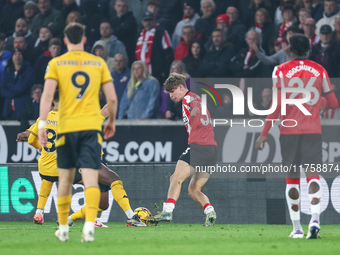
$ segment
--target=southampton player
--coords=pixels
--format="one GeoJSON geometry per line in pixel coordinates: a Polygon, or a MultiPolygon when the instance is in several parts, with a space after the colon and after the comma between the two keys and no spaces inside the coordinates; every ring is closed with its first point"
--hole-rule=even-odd
{"type": "MultiPolygon", "coordinates": [[[[286,198],[293,226],[293,230],[289,236],[291,238],[303,238],[304,234],[300,221],[300,173],[299,166],[302,164],[322,164],[322,151],[321,124],[319,116],[322,95],[326,100],[325,107],[335,109],[338,107],[338,102],[332,89],[328,75],[325,69],[320,65],[312,61],[306,59],[310,46],[308,38],[303,35],[294,35],[289,39],[290,47],[291,61],[276,66],[273,72],[273,86],[278,88],[277,98],[278,100],[278,105],[275,111],[266,117],[269,120],[277,119],[281,111],[281,88],[288,87],[296,87],[303,88],[311,92],[311,100],[301,105],[312,115],[306,115],[295,105],[286,105],[286,115],[281,115],[281,120],[295,120],[296,127],[289,127],[281,126],[280,131],[280,140],[282,159],[283,166],[296,166],[297,171],[292,170],[287,174],[286,185],[286,198]]],[[[322,189],[320,184],[319,175],[312,174],[313,169],[309,168],[306,171],[311,212],[311,219],[308,228],[307,239],[319,238],[320,224],[320,201],[322,193],[322,189]]],[[[267,121],[261,134],[256,143],[256,148],[263,150],[267,138],[268,132],[272,124],[271,121],[267,121]]],[[[286,93],[287,99],[303,98],[303,93],[286,93]]]]}
{"type": "Polygon", "coordinates": [[[203,208],[206,216],[205,226],[214,226],[216,219],[216,214],[207,196],[200,191],[209,178],[210,174],[201,172],[194,172],[194,166],[212,166],[216,165],[217,157],[217,144],[214,138],[214,133],[213,128],[210,122],[210,114],[204,115],[201,112],[201,98],[197,95],[189,91],[185,82],[185,76],[173,72],[166,81],[164,86],[165,92],[170,93],[171,99],[177,102],[182,101],[182,116],[189,136],[187,149],[180,157],[177,163],[174,174],[170,178],[170,184],[167,199],[163,206],[163,211],[153,217],[148,218],[147,221],[151,222],[168,221],[172,221],[172,213],[180,194],[182,183],[188,178],[193,175],[190,181],[188,191],[191,198],[203,208]]]}
{"type": "Polygon", "coordinates": [[[38,138],[42,147],[46,147],[48,140],[47,134],[45,129],[48,110],[51,105],[55,89],[59,88],[60,101],[59,106],[58,137],[56,143],[58,156],[57,160],[59,176],[58,197],[58,218],[60,225],[55,234],[60,241],[67,241],[69,231],[68,218],[72,195],[72,185],[77,167],[82,169],[82,179],[85,187],[86,215],[81,241],[86,242],[94,242],[94,224],[98,211],[100,196],[100,190],[98,186],[98,171],[101,167],[101,149],[102,137],[100,133],[102,129],[102,121],[100,115],[99,92],[101,87],[106,97],[109,113],[109,118],[104,128],[104,138],[107,139],[113,136],[115,132],[115,123],[117,107],[117,98],[111,76],[106,63],[102,58],[95,56],[84,51],[84,45],[86,41],[84,26],[78,23],[70,23],[64,30],[64,42],[67,46],[68,52],[58,57],[54,58],[49,62],[45,76],[45,82],[40,107],[40,120],[38,124],[38,138]]]}
{"type": "MultiPolygon", "coordinates": [[[[37,137],[37,124],[39,119],[26,131],[19,134],[17,141],[28,140],[28,143],[34,147],[42,150],[41,155],[38,161],[38,165],[39,173],[42,179],[36,211],[33,220],[36,224],[43,224],[44,220],[44,209],[48,198],[50,194],[53,183],[58,181],[57,159],[56,158],[55,142],[57,135],[58,113],[59,95],[57,90],[53,99],[54,109],[48,113],[46,128],[47,132],[50,136],[49,142],[45,148],[40,147],[37,137]]],[[[136,227],[142,227],[146,226],[132,210],[130,205],[129,200],[120,178],[117,174],[102,163],[98,178],[99,186],[101,193],[99,208],[99,211],[105,211],[108,207],[108,192],[110,189],[115,200],[125,213],[128,219],[127,222],[127,226],[136,227]]],[[[68,224],[72,225],[74,221],[85,218],[86,205],[79,210],[68,217],[68,224]]],[[[80,173],[82,169],[77,169],[73,185],[75,184],[81,183],[82,178],[80,173]]],[[[102,120],[104,120],[108,115],[106,104],[101,110],[102,120]]],[[[99,220],[95,220],[95,227],[106,227],[99,220]]]]}

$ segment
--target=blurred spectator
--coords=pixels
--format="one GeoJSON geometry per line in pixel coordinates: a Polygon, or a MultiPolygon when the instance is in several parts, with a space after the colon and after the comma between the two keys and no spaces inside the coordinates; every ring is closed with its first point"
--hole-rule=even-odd
{"type": "Polygon", "coordinates": [[[325,24],[320,27],[320,42],[314,45],[309,56],[309,59],[314,61],[318,63],[324,67],[328,73],[329,77],[340,77],[339,69],[340,71],[340,48],[338,44],[332,39],[333,35],[332,34],[332,29],[330,25],[325,24]]]}
{"type": "Polygon", "coordinates": [[[36,59],[33,53],[33,49],[29,49],[25,40],[25,37],[23,36],[17,36],[14,39],[12,52],[15,49],[21,49],[23,52],[24,56],[24,60],[29,62],[33,67],[36,59]]]}
{"type": "Polygon", "coordinates": [[[26,20],[29,27],[31,26],[31,23],[35,15],[39,13],[39,9],[36,3],[32,1],[28,1],[24,6],[24,15],[26,20]]]}
{"type": "Polygon", "coordinates": [[[340,8],[337,0],[324,0],[324,9],[323,18],[320,19],[316,24],[316,34],[319,34],[321,26],[325,24],[329,24],[333,31],[334,29],[335,17],[340,14],[340,8]]]}
{"type": "Polygon", "coordinates": [[[333,38],[336,42],[340,42],[340,17],[338,14],[335,18],[334,29],[335,27],[333,34],[333,38]]]}
{"type": "Polygon", "coordinates": [[[188,53],[189,47],[192,42],[195,38],[196,35],[194,26],[189,25],[188,26],[184,26],[182,29],[182,35],[180,41],[180,45],[177,46],[175,50],[174,60],[182,60],[188,53]]]}
{"type": "Polygon", "coordinates": [[[171,34],[172,34],[177,23],[178,22],[182,19],[183,15],[183,0],[170,0],[172,1],[166,0],[160,0],[160,10],[158,15],[159,19],[160,20],[156,19],[157,23],[159,22],[159,26],[160,26],[166,30],[171,34]]]}
{"type": "Polygon", "coordinates": [[[21,17],[24,17],[24,7],[25,3],[21,0],[10,0],[9,4],[4,6],[1,11],[0,14],[0,32],[7,34],[5,35],[7,36],[11,36],[9,35],[13,34],[16,21],[21,17]]]}
{"type": "Polygon", "coordinates": [[[178,22],[172,35],[172,45],[174,49],[180,44],[180,40],[182,33],[182,28],[185,26],[194,26],[196,22],[200,17],[195,11],[195,0],[189,0],[184,2],[183,16],[182,20],[178,22]]]}
{"type": "Polygon", "coordinates": [[[310,10],[310,14],[313,19],[317,21],[321,19],[323,16],[323,12],[324,10],[322,0],[297,0],[295,7],[297,11],[300,11],[302,7],[302,9],[306,9],[310,10]]]}
{"type": "Polygon", "coordinates": [[[237,52],[241,49],[246,46],[244,40],[246,32],[246,28],[241,22],[239,19],[239,13],[236,7],[228,7],[226,11],[226,13],[229,17],[229,21],[230,25],[228,28],[227,35],[228,41],[231,41],[234,47],[235,52],[237,52]]]}
{"type": "Polygon", "coordinates": [[[203,14],[201,18],[200,18],[196,21],[195,26],[196,33],[198,38],[200,38],[205,41],[206,41],[215,27],[217,14],[215,13],[216,7],[214,0],[201,0],[201,10],[203,14]]]}
{"type": "Polygon", "coordinates": [[[222,106],[217,107],[217,108],[215,111],[215,115],[214,117],[218,119],[219,118],[227,119],[235,117],[233,115],[233,104],[232,95],[229,93],[224,93],[222,97],[223,98],[222,102],[222,106]]]}
{"type": "Polygon", "coordinates": [[[278,38],[279,37],[283,37],[283,34],[287,29],[289,27],[292,25],[295,19],[295,11],[294,6],[288,3],[286,3],[283,7],[282,13],[283,19],[283,20],[279,28],[278,38]]]}
{"type": "MultiPolygon", "coordinates": [[[[230,24],[229,21],[229,16],[226,14],[220,14],[216,19],[216,28],[221,29],[225,36],[227,35],[228,28],[230,24]]],[[[209,50],[213,45],[212,36],[209,36],[209,38],[205,44],[204,46],[206,50],[209,50]]],[[[235,43],[231,40],[233,38],[227,38],[227,41],[233,43],[231,44],[235,43]]],[[[238,41],[234,42],[237,43],[238,43],[238,41]]]]}
{"type": "Polygon", "coordinates": [[[33,50],[35,43],[37,39],[37,36],[36,36],[29,30],[27,21],[23,18],[19,18],[16,22],[15,27],[15,31],[11,36],[7,37],[6,42],[5,49],[10,51],[14,50],[13,49],[14,38],[17,36],[24,36],[27,44],[27,47],[32,50],[33,50]]]}
{"type": "Polygon", "coordinates": [[[236,56],[232,58],[229,64],[229,67],[235,75],[235,77],[243,78],[256,77],[262,77],[263,67],[260,59],[256,55],[253,49],[255,44],[258,48],[262,41],[261,35],[253,29],[250,29],[246,35],[246,42],[248,45],[248,47],[241,50],[236,56]]]}
{"type": "Polygon", "coordinates": [[[298,21],[293,24],[297,26],[301,29],[303,29],[303,24],[304,24],[306,19],[309,18],[311,18],[311,13],[310,9],[305,8],[301,8],[298,13],[298,21]]]}
{"type": "Polygon", "coordinates": [[[276,53],[285,47],[282,46],[286,46],[287,48],[287,44],[288,44],[285,38],[279,37],[275,40],[274,45],[274,53],[276,53]]]}
{"type": "Polygon", "coordinates": [[[312,18],[307,18],[304,23],[303,26],[304,33],[307,37],[309,39],[310,45],[311,50],[313,46],[313,45],[318,43],[320,41],[320,37],[315,33],[316,25],[315,25],[316,23],[314,19],[312,18]]]}
{"type": "Polygon", "coordinates": [[[20,126],[20,130],[25,130],[29,128],[30,127],[29,122],[29,120],[36,120],[39,116],[40,101],[43,89],[43,86],[40,84],[36,84],[32,86],[31,93],[31,97],[27,105],[27,108],[20,118],[21,123],[20,126]]]}
{"type": "Polygon", "coordinates": [[[69,14],[70,13],[75,11],[80,12],[80,9],[77,4],[75,0],[63,0],[63,4],[64,2],[62,9],[62,13],[64,18],[66,18],[69,14]]]}
{"type": "Polygon", "coordinates": [[[250,0],[250,4],[249,4],[244,25],[249,28],[250,27],[254,27],[255,25],[254,21],[255,19],[255,15],[257,11],[259,8],[264,9],[267,11],[268,18],[271,20],[270,16],[273,17],[274,10],[273,8],[270,0],[250,0]]]}
{"type": "MultiPolygon", "coordinates": [[[[326,102],[325,103],[326,99],[323,97],[321,98],[320,113],[320,118],[323,119],[335,119],[340,120],[340,108],[334,109],[329,109],[325,108],[326,102]]],[[[332,83],[332,88],[335,93],[336,94],[337,94],[338,90],[336,86],[333,84],[332,83]]]]}
{"type": "Polygon", "coordinates": [[[205,55],[205,49],[202,43],[202,40],[198,39],[196,39],[190,44],[188,55],[183,58],[182,60],[186,67],[187,72],[188,72],[191,77],[200,77],[201,75],[199,69],[199,67],[205,55]]]}
{"type": "Polygon", "coordinates": [[[66,26],[70,23],[74,22],[78,23],[82,23],[81,18],[81,14],[77,11],[71,11],[67,16],[65,22],[65,26],[66,26]]]}
{"type": "Polygon", "coordinates": [[[131,77],[125,90],[121,100],[120,107],[118,115],[118,119],[124,119],[122,118],[133,119],[147,119],[158,118],[159,108],[159,101],[160,87],[156,79],[150,75],[146,66],[143,61],[135,61],[132,65],[132,70],[131,77]]]}
{"type": "Polygon", "coordinates": [[[43,53],[37,60],[34,67],[36,80],[36,83],[43,84],[44,84],[44,78],[47,66],[49,61],[53,58],[59,56],[61,52],[62,44],[61,40],[58,38],[52,38],[49,42],[48,50],[43,53]]]}
{"type": "Polygon", "coordinates": [[[97,1],[87,0],[82,4],[82,9],[84,13],[82,17],[82,21],[85,26],[86,26],[85,30],[85,34],[87,38],[86,45],[85,43],[85,48],[86,52],[91,50],[94,43],[100,39],[100,26],[102,19],[102,15],[99,11],[97,1]]]}
{"type": "Polygon", "coordinates": [[[173,50],[171,46],[170,38],[168,32],[159,26],[156,25],[156,22],[153,14],[147,11],[144,16],[142,22],[144,28],[140,34],[136,44],[135,59],[138,60],[142,60],[146,65],[150,73],[157,79],[160,84],[162,84],[168,76],[168,71],[173,60],[173,50]]]}
{"type": "Polygon", "coordinates": [[[137,24],[136,20],[131,11],[129,11],[129,6],[127,0],[117,0],[114,6],[117,14],[117,17],[113,19],[113,26],[114,34],[125,46],[130,65],[134,60],[135,48],[137,37],[137,24]]]}
{"type": "Polygon", "coordinates": [[[5,99],[4,107],[2,115],[4,119],[11,120],[19,120],[21,116],[27,108],[27,103],[30,97],[30,92],[31,88],[35,82],[34,71],[30,64],[24,60],[23,50],[19,49],[15,49],[13,54],[5,69],[1,83],[0,90],[1,94],[5,99]]]}
{"type": "Polygon", "coordinates": [[[62,38],[63,36],[64,22],[64,18],[61,11],[58,10],[52,7],[51,6],[51,1],[49,0],[38,0],[37,2],[40,13],[39,13],[33,18],[30,29],[31,29],[32,33],[39,35],[40,29],[43,26],[48,26],[54,36],[62,38]]]}
{"type": "Polygon", "coordinates": [[[159,0],[148,0],[147,5],[147,11],[148,11],[153,14],[155,18],[157,23],[159,22],[159,18],[160,18],[158,14],[159,14],[160,9],[161,5],[159,0]]]}
{"type": "Polygon", "coordinates": [[[120,105],[123,94],[126,88],[131,75],[131,71],[127,66],[127,62],[126,58],[124,54],[117,53],[114,58],[114,66],[115,70],[111,73],[115,87],[116,92],[118,101],[118,107],[117,112],[119,112],[119,105],[120,105]]]}
{"type": "Polygon", "coordinates": [[[36,61],[40,56],[44,54],[44,52],[48,50],[49,44],[50,39],[53,37],[52,30],[51,32],[50,27],[46,26],[42,26],[39,31],[39,37],[36,41],[35,45],[34,46],[33,52],[35,60],[33,61],[36,61]]]}
{"type": "Polygon", "coordinates": [[[293,5],[295,4],[295,0],[280,0],[280,4],[277,8],[275,12],[274,20],[274,24],[277,26],[278,26],[282,23],[283,19],[283,8],[286,3],[293,5]]]}
{"type": "Polygon", "coordinates": [[[262,90],[261,97],[261,102],[258,104],[257,109],[258,110],[267,110],[269,109],[272,102],[272,89],[266,88],[262,90]]]}
{"type": "MultiPolygon", "coordinates": [[[[255,52],[257,57],[266,65],[278,65],[288,61],[291,60],[289,53],[289,49],[288,45],[284,45],[281,50],[270,56],[266,56],[263,50],[264,49],[259,48],[256,44],[253,44],[252,47],[255,52]]],[[[299,28],[294,26],[290,26],[286,31],[286,41],[289,42],[289,38],[294,34],[300,33],[301,32],[299,28]]],[[[283,43],[283,39],[281,43],[282,44],[283,43]]]]}
{"type": "MultiPolygon", "coordinates": [[[[1,86],[1,82],[5,68],[6,67],[11,56],[11,52],[6,50],[5,49],[5,42],[6,36],[4,33],[0,33],[0,84],[1,86]]],[[[2,113],[4,103],[4,99],[1,95],[1,92],[0,95],[0,112],[2,113]]],[[[1,120],[1,115],[0,118],[1,120]]]]}
{"type": "Polygon", "coordinates": [[[120,41],[117,38],[113,33],[113,29],[111,23],[107,20],[103,20],[100,25],[100,30],[101,38],[105,43],[107,52],[109,57],[114,57],[116,53],[121,53],[125,55],[128,59],[124,44],[120,41]]]}
{"type": "MultiPolygon", "coordinates": [[[[183,118],[182,117],[182,106],[181,102],[175,102],[171,99],[169,94],[164,92],[164,83],[162,86],[160,99],[161,101],[160,112],[163,117],[167,119],[175,120],[183,118]]],[[[186,78],[186,84],[188,89],[190,90],[190,77],[186,70],[185,66],[183,62],[178,60],[176,60],[172,62],[170,69],[169,74],[174,73],[183,74],[186,78]]]]}
{"type": "Polygon", "coordinates": [[[263,8],[260,8],[256,11],[255,16],[255,25],[254,29],[260,34],[262,38],[265,38],[265,40],[262,40],[262,45],[261,45],[267,55],[269,55],[273,46],[273,44],[275,37],[274,27],[267,10],[263,8]]]}
{"type": "Polygon", "coordinates": [[[114,66],[114,58],[108,56],[108,52],[107,51],[105,42],[102,40],[98,40],[100,41],[95,42],[95,44],[93,45],[91,53],[104,59],[106,62],[111,73],[112,72],[113,72],[115,67],[114,66]]]}
{"type": "Polygon", "coordinates": [[[212,33],[213,46],[207,51],[203,60],[199,68],[202,77],[231,77],[231,72],[228,65],[230,61],[234,55],[234,51],[231,43],[227,42],[224,34],[221,30],[216,28],[212,33]]]}

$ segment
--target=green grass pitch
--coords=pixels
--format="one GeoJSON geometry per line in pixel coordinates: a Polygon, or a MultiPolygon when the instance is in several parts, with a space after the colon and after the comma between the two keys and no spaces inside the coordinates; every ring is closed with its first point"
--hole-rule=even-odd
{"type": "MultiPolygon", "coordinates": [[[[56,223],[45,223],[41,226],[28,222],[0,222],[0,255],[8,255],[33,254],[47,255],[51,254],[62,255],[79,255],[114,254],[118,255],[133,254],[146,254],[150,255],[157,254],[172,254],[176,255],[185,254],[290,254],[339,254],[340,248],[340,227],[336,225],[322,225],[321,232],[321,240],[291,239],[287,237],[293,227],[286,225],[238,225],[218,224],[213,227],[204,227],[199,224],[170,224],[166,223],[144,228],[134,228],[128,227],[123,223],[106,223],[110,228],[96,228],[95,243],[80,243],[83,223],[79,222],[75,227],[70,228],[70,238],[68,242],[62,243],[55,238],[54,233],[57,228],[56,223]]],[[[305,224],[304,231],[308,230],[305,224]]]]}

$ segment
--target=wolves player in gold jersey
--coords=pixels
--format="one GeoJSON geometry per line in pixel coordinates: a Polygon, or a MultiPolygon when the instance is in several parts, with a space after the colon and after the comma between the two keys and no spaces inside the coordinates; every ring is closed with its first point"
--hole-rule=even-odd
{"type": "Polygon", "coordinates": [[[58,137],[56,144],[58,155],[57,160],[59,176],[58,199],[58,217],[60,225],[55,234],[60,241],[64,242],[68,240],[69,227],[68,222],[72,193],[72,185],[77,167],[82,169],[82,177],[85,188],[86,216],[81,241],[86,242],[94,242],[94,223],[98,210],[100,198],[100,191],[98,185],[98,171],[101,167],[101,148],[102,138],[100,134],[102,121],[100,115],[99,92],[102,87],[107,100],[109,115],[108,121],[104,128],[104,138],[107,139],[113,136],[115,132],[115,123],[117,107],[117,98],[111,76],[105,61],[99,57],[95,56],[84,51],[84,45],[86,41],[84,25],[76,23],[70,23],[64,30],[64,42],[67,46],[68,52],[50,61],[45,75],[45,83],[40,106],[40,120],[38,124],[38,136],[41,146],[46,147],[48,140],[47,134],[45,129],[48,112],[56,88],[59,88],[60,101],[59,106],[58,137]]]}
{"type": "MultiPolygon", "coordinates": [[[[42,182],[40,188],[38,202],[36,212],[33,219],[36,224],[44,224],[44,208],[51,191],[52,186],[54,182],[58,181],[58,177],[56,153],[54,144],[57,136],[58,112],[59,96],[58,91],[56,91],[53,99],[54,109],[48,113],[46,129],[49,136],[49,142],[45,148],[42,148],[39,144],[36,133],[37,133],[37,124],[39,120],[29,128],[27,132],[20,133],[17,140],[28,140],[28,143],[38,149],[42,149],[42,153],[38,161],[39,174],[42,178],[42,182]]],[[[123,210],[128,218],[127,222],[127,226],[134,227],[144,227],[147,225],[132,211],[127,194],[120,178],[117,174],[102,163],[101,169],[99,171],[99,185],[101,193],[99,211],[105,211],[108,207],[108,192],[110,189],[115,200],[123,210]]],[[[85,218],[85,214],[86,206],[85,206],[68,217],[68,224],[73,226],[73,221],[85,218]]],[[[82,179],[79,169],[78,168],[74,180],[74,184],[80,183],[82,179]]],[[[101,111],[103,121],[108,115],[106,104],[101,111]]],[[[96,219],[95,223],[95,227],[107,227],[96,219]]]]}

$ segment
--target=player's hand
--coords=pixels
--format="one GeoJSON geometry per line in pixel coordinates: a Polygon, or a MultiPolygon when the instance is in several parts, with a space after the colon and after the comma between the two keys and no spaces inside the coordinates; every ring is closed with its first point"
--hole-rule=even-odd
{"type": "Polygon", "coordinates": [[[38,137],[39,143],[42,147],[46,147],[47,143],[47,133],[45,129],[44,128],[40,128],[39,130],[38,128],[38,137]]]}
{"type": "Polygon", "coordinates": [[[173,116],[175,114],[170,111],[168,109],[165,114],[165,118],[167,119],[171,119],[173,116]]]}
{"type": "Polygon", "coordinates": [[[28,139],[28,135],[29,137],[30,132],[26,131],[24,132],[18,133],[16,141],[27,141],[28,139]]]}
{"type": "Polygon", "coordinates": [[[195,116],[200,113],[200,109],[197,107],[196,107],[193,109],[192,110],[190,113],[191,116],[195,116]]]}
{"type": "Polygon", "coordinates": [[[104,138],[105,140],[114,136],[116,129],[115,123],[113,122],[107,122],[107,123],[104,127],[103,134],[104,132],[104,138]]]}
{"type": "Polygon", "coordinates": [[[265,147],[265,142],[267,141],[267,137],[259,136],[256,142],[255,147],[256,149],[261,150],[265,147]]]}
{"type": "Polygon", "coordinates": [[[101,115],[105,118],[107,118],[109,115],[108,107],[106,103],[101,110],[101,115]]]}

